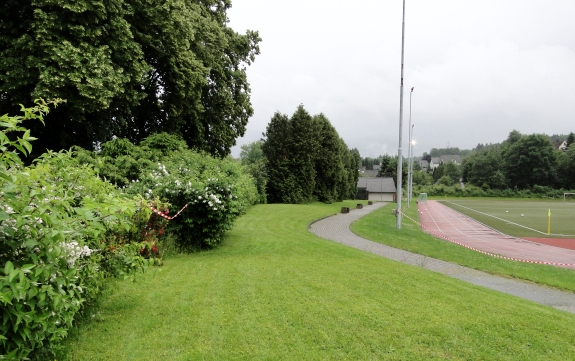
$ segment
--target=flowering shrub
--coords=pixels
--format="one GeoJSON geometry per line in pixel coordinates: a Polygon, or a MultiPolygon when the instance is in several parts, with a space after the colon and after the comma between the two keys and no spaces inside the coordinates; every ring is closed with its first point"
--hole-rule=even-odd
{"type": "Polygon", "coordinates": [[[133,196],[142,195],[146,200],[159,199],[168,202],[175,211],[189,205],[180,216],[169,222],[168,230],[178,241],[180,248],[188,250],[216,246],[221,242],[226,231],[232,228],[235,219],[257,201],[257,190],[252,179],[239,164],[230,158],[216,159],[204,153],[199,153],[188,149],[185,142],[176,136],[160,132],[145,139],[137,147],[125,139],[117,139],[103,144],[101,153],[91,153],[81,149],[76,156],[81,163],[94,165],[99,171],[102,178],[110,180],[125,192],[133,196]]]}
{"type": "Polygon", "coordinates": [[[124,189],[128,194],[142,194],[148,199],[159,197],[170,203],[172,207],[179,210],[187,204],[188,206],[178,217],[171,221],[168,226],[170,231],[176,233],[181,246],[186,249],[217,246],[221,241],[226,231],[231,229],[236,218],[245,212],[247,208],[255,203],[257,195],[257,191],[250,176],[242,172],[241,165],[230,159],[216,159],[206,154],[196,152],[189,150],[179,150],[172,153],[153,166],[142,172],[139,179],[132,182],[124,189]]]}
{"type": "Polygon", "coordinates": [[[47,153],[32,166],[24,167],[18,156],[18,152],[25,155],[31,151],[29,132],[18,125],[22,120],[41,116],[47,109],[46,104],[39,104],[35,109],[26,109],[23,117],[0,116],[0,169],[0,298],[2,323],[0,321],[0,359],[20,359],[31,356],[40,348],[49,349],[65,337],[75,317],[85,304],[98,294],[106,277],[127,275],[157,262],[153,253],[142,255],[142,250],[152,249],[153,245],[141,232],[152,214],[148,207],[152,202],[124,195],[112,185],[99,179],[91,166],[79,164],[70,153],[47,153]],[[5,134],[10,132],[23,135],[13,140],[5,134]]]}

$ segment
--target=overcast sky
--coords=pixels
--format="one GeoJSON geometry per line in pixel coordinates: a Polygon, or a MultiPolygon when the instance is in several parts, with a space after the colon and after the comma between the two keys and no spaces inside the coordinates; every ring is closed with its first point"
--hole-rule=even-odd
{"type": "MultiPolygon", "coordinates": [[[[403,151],[407,155],[410,90],[413,86],[411,119],[414,126],[415,156],[433,148],[456,147],[470,150],[479,143],[502,142],[513,128],[523,133],[567,134],[575,130],[575,0],[406,0],[403,151]]],[[[262,39],[261,53],[247,71],[255,114],[249,121],[245,135],[232,150],[234,157],[239,155],[240,145],[259,140],[274,112],[278,111],[291,116],[300,103],[312,114],[324,113],[350,148],[358,148],[362,157],[375,157],[382,154],[397,154],[399,127],[402,0],[367,0],[358,3],[328,0],[232,0],[232,9],[228,12],[231,28],[243,34],[246,29],[258,30],[262,39]]]]}

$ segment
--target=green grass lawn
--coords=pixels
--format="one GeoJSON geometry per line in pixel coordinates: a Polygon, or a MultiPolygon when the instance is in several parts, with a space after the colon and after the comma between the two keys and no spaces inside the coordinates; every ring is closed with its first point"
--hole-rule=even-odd
{"type": "MultiPolygon", "coordinates": [[[[83,322],[65,345],[65,353],[60,360],[391,360],[575,360],[575,315],[560,311],[387,259],[316,237],[306,229],[310,222],[338,211],[342,205],[353,206],[355,201],[346,203],[298,205],[262,205],[254,207],[239,220],[221,247],[212,251],[168,258],[162,268],[149,271],[135,282],[117,281],[107,290],[92,320],[83,322]]],[[[395,223],[386,218],[385,228],[393,235],[395,223]]]]}
{"type": "MultiPolygon", "coordinates": [[[[391,213],[392,204],[369,214],[353,223],[351,227],[353,232],[365,238],[397,248],[458,264],[497,275],[525,280],[575,293],[575,270],[568,269],[545,265],[532,264],[506,260],[488,256],[444,240],[439,239],[422,231],[418,224],[416,224],[404,217],[401,231],[395,228],[395,218],[391,213]]],[[[403,208],[404,212],[414,219],[418,219],[417,209],[414,203],[410,208],[403,208]]]]}
{"type": "Polygon", "coordinates": [[[550,201],[514,200],[463,199],[453,199],[442,203],[485,224],[506,234],[519,237],[560,237],[564,235],[575,239],[575,202],[563,202],[562,200],[550,201]],[[551,235],[547,236],[548,228],[548,213],[551,209],[551,235]]]}

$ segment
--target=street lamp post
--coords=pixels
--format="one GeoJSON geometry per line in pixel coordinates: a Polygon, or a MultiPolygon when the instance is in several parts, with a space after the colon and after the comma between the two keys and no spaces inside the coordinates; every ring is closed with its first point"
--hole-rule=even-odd
{"type": "Polygon", "coordinates": [[[408,129],[409,133],[409,138],[408,161],[408,170],[407,201],[407,205],[408,209],[410,207],[411,199],[411,194],[410,190],[411,184],[411,173],[412,151],[412,130],[413,128],[411,124],[411,113],[412,95],[414,88],[415,87],[412,87],[410,92],[409,113],[409,125],[408,129]]]}
{"type": "Polygon", "coordinates": [[[405,28],[405,0],[403,0],[402,36],[401,59],[401,71],[400,94],[400,103],[399,126],[399,141],[398,154],[397,177],[397,209],[396,228],[401,229],[402,214],[401,213],[402,191],[402,161],[403,163],[402,154],[402,133],[403,111],[403,90],[404,58],[404,50],[405,28]]]}

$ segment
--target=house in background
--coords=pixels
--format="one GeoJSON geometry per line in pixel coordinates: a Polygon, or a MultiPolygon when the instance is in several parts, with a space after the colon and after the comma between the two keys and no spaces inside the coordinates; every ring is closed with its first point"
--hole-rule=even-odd
{"type": "Polygon", "coordinates": [[[429,168],[429,162],[426,160],[420,160],[419,163],[422,171],[427,172],[427,171],[429,168]]]}
{"type": "Polygon", "coordinates": [[[429,164],[429,169],[430,171],[434,171],[440,164],[446,164],[451,162],[457,165],[461,165],[462,161],[460,155],[442,155],[439,157],[433,157],[431,158],[431,162],[429,164]]]}
{"type": "Polygon", "coordinates": [[[393,178],[385,177],[376,177],[370,178],[364,177],[360,177],[357,184],[358,192],[358,199],[365,199],[373,201],[378,201],[395,202],[396,196],[396,187],[393,178]]]}
{"type": "Polygon", "coordinates": [[[461,157],[460,155],[443,155],[441,156],[440,157],[440,164],[446,164],[450,162],[454,163],[457,165],[461,165],[462,162],[461,157]]]}
{"type": "Polygon", "coordinates": [[[440,164],[440,158],[438,157],[432,157],[430,162],[429,163],[429,169],[430,171],[434,171],[440,164]]]}
{"type": "Polygon", "coordinates": [[[556,150],[566,151],[567,149],[567,142],[565,141],[561,141],[559,140],[555,142],[554,146],[556,150]]]}

